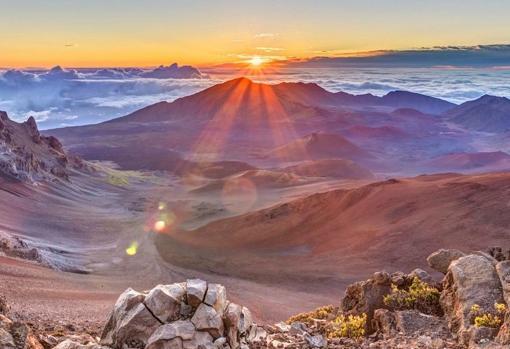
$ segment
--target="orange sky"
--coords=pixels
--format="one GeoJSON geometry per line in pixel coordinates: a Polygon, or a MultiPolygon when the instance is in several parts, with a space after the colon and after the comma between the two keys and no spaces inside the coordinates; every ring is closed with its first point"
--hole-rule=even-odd
{"type": "Polygon", "coordinates": [[[58,64],[69,67],[104,66],[152,66],[174,62],[201,66],[229,62],[245,61],[256,55],[272,59],[302,58],[383,49],[402,49],[440,45],[468,45],[507,42],[510,37],[508,22],[510,3],[501,1],[457,0],[446,1],[394,0],[367,1],[325,0],[320,2],[300,0],[290,1],[276,1],[262,0],[255,2],[221,0],[217,1],[121,0],[104,1],[100,0],[77,1],[57,0],[21,0],[4,5],[0,14],[0,67],[49,67],[58,64]]]}

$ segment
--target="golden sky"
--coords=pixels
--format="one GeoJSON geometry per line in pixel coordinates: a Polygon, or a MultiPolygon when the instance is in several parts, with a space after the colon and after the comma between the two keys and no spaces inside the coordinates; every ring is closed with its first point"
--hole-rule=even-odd
{"type": "Polygon", "coordinates": [[[175,62],[200,66],[249,60],[253,55],[274,59],[303,58],[318,56],[333,56],[347,53],[386,49],[403,49],[444,45],[470,45],[509,42],[510,28],[508,21],[510,2],[502,0],[485,1],[473,0],[405,0],[311,1],[297,0],[293,1],[273,0],[247,1],[93,0],[0,0],[0,67],[49,67],[57,64],[68,67],[153,66],[175,62]]]}

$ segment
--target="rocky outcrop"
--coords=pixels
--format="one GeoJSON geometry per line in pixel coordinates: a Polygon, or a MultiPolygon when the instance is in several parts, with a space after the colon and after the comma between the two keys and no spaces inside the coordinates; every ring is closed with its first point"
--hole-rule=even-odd
{"type": "Polygon", "coordinates": [[[58,139],[52,136],[47,137],[40,134],[35,119],[31,116],[25,123],[18,123],[10,120],[5,112],[0,111],[0,174],[23,181],[36,182],[41,180],[68,179],[71,168],[83,168],[88,167],[78,158],[70,155],[66,153],[58,139]]]}
{"type": "Polygon", "coordinates": [[[431,268],[444,274],[448,273],[448,268],[452,261],[456,260],[464,256],[465,254],[459,250],[453,249],[440,249],[427,257],[427,263],[431,268]]]}
{"type": "Polygon", "coordinates": [[[191,279],[186,282],[167,285],[159,285],[147,292],[142,293],[129,289],[122,294],[117,301],[102,334],[100,344],[116,349],[131,348],[144,349],[165,349],[172,348],[181,349],[204,348],[244,348],[250,343],[260,342],[265,340],[264,330],[256,325],[249,310],[227,300],[225,287],[218,284],[210,284],[202,280],[191,279]]]}
{"type": "Polygon", "coordinates": [[[441,296],[441,303],[450,326],[451,331],[458,334],[461,344],[468,344],[472,338],[472,332],[469,330],[473,327],[472,314],[472,307],[475,305],[479,306],[482,313],[490,313],[494,308],[494,304],[503,302],[503,296],[502,287],[496,270],[492,262],[488,259],[480,255],[473,254],[459,258],[451,263],[444,281],[444,290],[441,296]]]}

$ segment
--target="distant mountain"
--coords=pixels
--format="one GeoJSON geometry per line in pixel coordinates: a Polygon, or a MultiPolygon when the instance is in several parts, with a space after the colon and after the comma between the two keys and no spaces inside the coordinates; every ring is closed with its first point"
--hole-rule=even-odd
{"type": "Polygon", "coordinates": [[[510,130],[510,99],[503,97],[485,95],[475,100],[466,102],[448,111],[445,115],[451,121],[471,130],[496,133],[505,132],[510,130]]]}
{"type": "Polygon", "coordinates": [[[347,159],[351,160],[368,159],[372,157],[369,153],[360,148],[343,137],[336,134],[314,133],[310,135],[296,140],[283,146],[276,148],[268,154],[271,157],[276,158],[282,161],[298,161],[307,160],[330,159],[347,159]]]}
{"type": "Polygon", "coordinates": [[[481,170],[485,169],[490,170],[495,170],[510,169],[510,155],[501,151],[494,152],[459,153],[443,155],[425,163],[424,168],[443,171],[474,170],[481,170]]]}
{"type": "Polygon", "coordinates": [[[30,117],[25,123],[18,123],[9,119],[7,113],[0,111],[0,175],[9,177],[24,181],[35,181],[58,178],[67,179],[69,175],[69,171],[71,167],[78,167],[83,165],[79,159],[71,156],[67,155],[58,139],[52,136],[42,136],[39,132],[34,118],[30,117]]]}
{"type": "Polygon", "coordinates": [[[195,94],[178,99],[171,103],[165,102],[157,103],[110,122],[131,121],[141,122],[158,121],[167,121],[186,118],[190,119],[209,120],[220,114],[225,118],[229,116],[238,118],[271,119],[275,121],[284,121],[288,119],[297,119],[319,114],[315,108],[336,107],[362,107],[411,108],[424,113],[438,114],[452,108],[454,104],[435,98],[409,92],[399,91],[392,92],[382,97],[370,95],[352,95],[344,92],[332,93],[313,83],[282,83],[273,85],[254,82],[246,78],[237,78],[211,87],[195,94]]]}

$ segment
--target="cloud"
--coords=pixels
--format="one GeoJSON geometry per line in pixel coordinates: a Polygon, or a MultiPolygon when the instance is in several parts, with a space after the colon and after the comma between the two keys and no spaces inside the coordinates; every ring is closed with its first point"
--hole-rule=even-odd
{"type": "Polygon", "coordinates": [[[137,109],[162,100],[172,100],[210,86],[214,81],[207,79],[206,75],[200,73],[201,79],[187,79],[187,73],[196,73],[194,68],[188,66],[178,67],[178,76],[172,75],[175,68],[167,69],[173,66],[153,69],[127,68],[95,69],[65,69],[58,66],[49,70],[8,70],[0,71],[0,109],[8,112],[11,117],[19,121],[24,120],[30,115],[34,116],[42,129],[58,127],[64,123],[70,125],[98,122],[125,115],[137,109]],[[175,76],[167,79],[166,76],[175,76]],[[161,74],[156,76],[151,74],[161,74]]]}
{"type": "Polygon", "coordinates": [[[260,39],[269,38],[273,38],[277,36],[279,34],[267,32],[262,32],[264,33],[258,33],[254,35],[254,38],[260,39]]]}
{"type": "Polygon", "coordinates": [[[494,45],[460,46],[441,46],[429,48],[421,48],[409,50],[385,50],[366,52],[348,53],[336,56],[321,56],[308,59],[289,61],[288,65],[298,67],[331,67],[354,66],[377,67],[488,67],[508,66],[510,63],[510,44],[498,44],[494,45]]]}
{"type": "Polygon", "coordinates": [[[278,47],[256,47],[256,50],[264,51],[265,52],[269,52],[282,51],[285,49],[278,47]]]}

